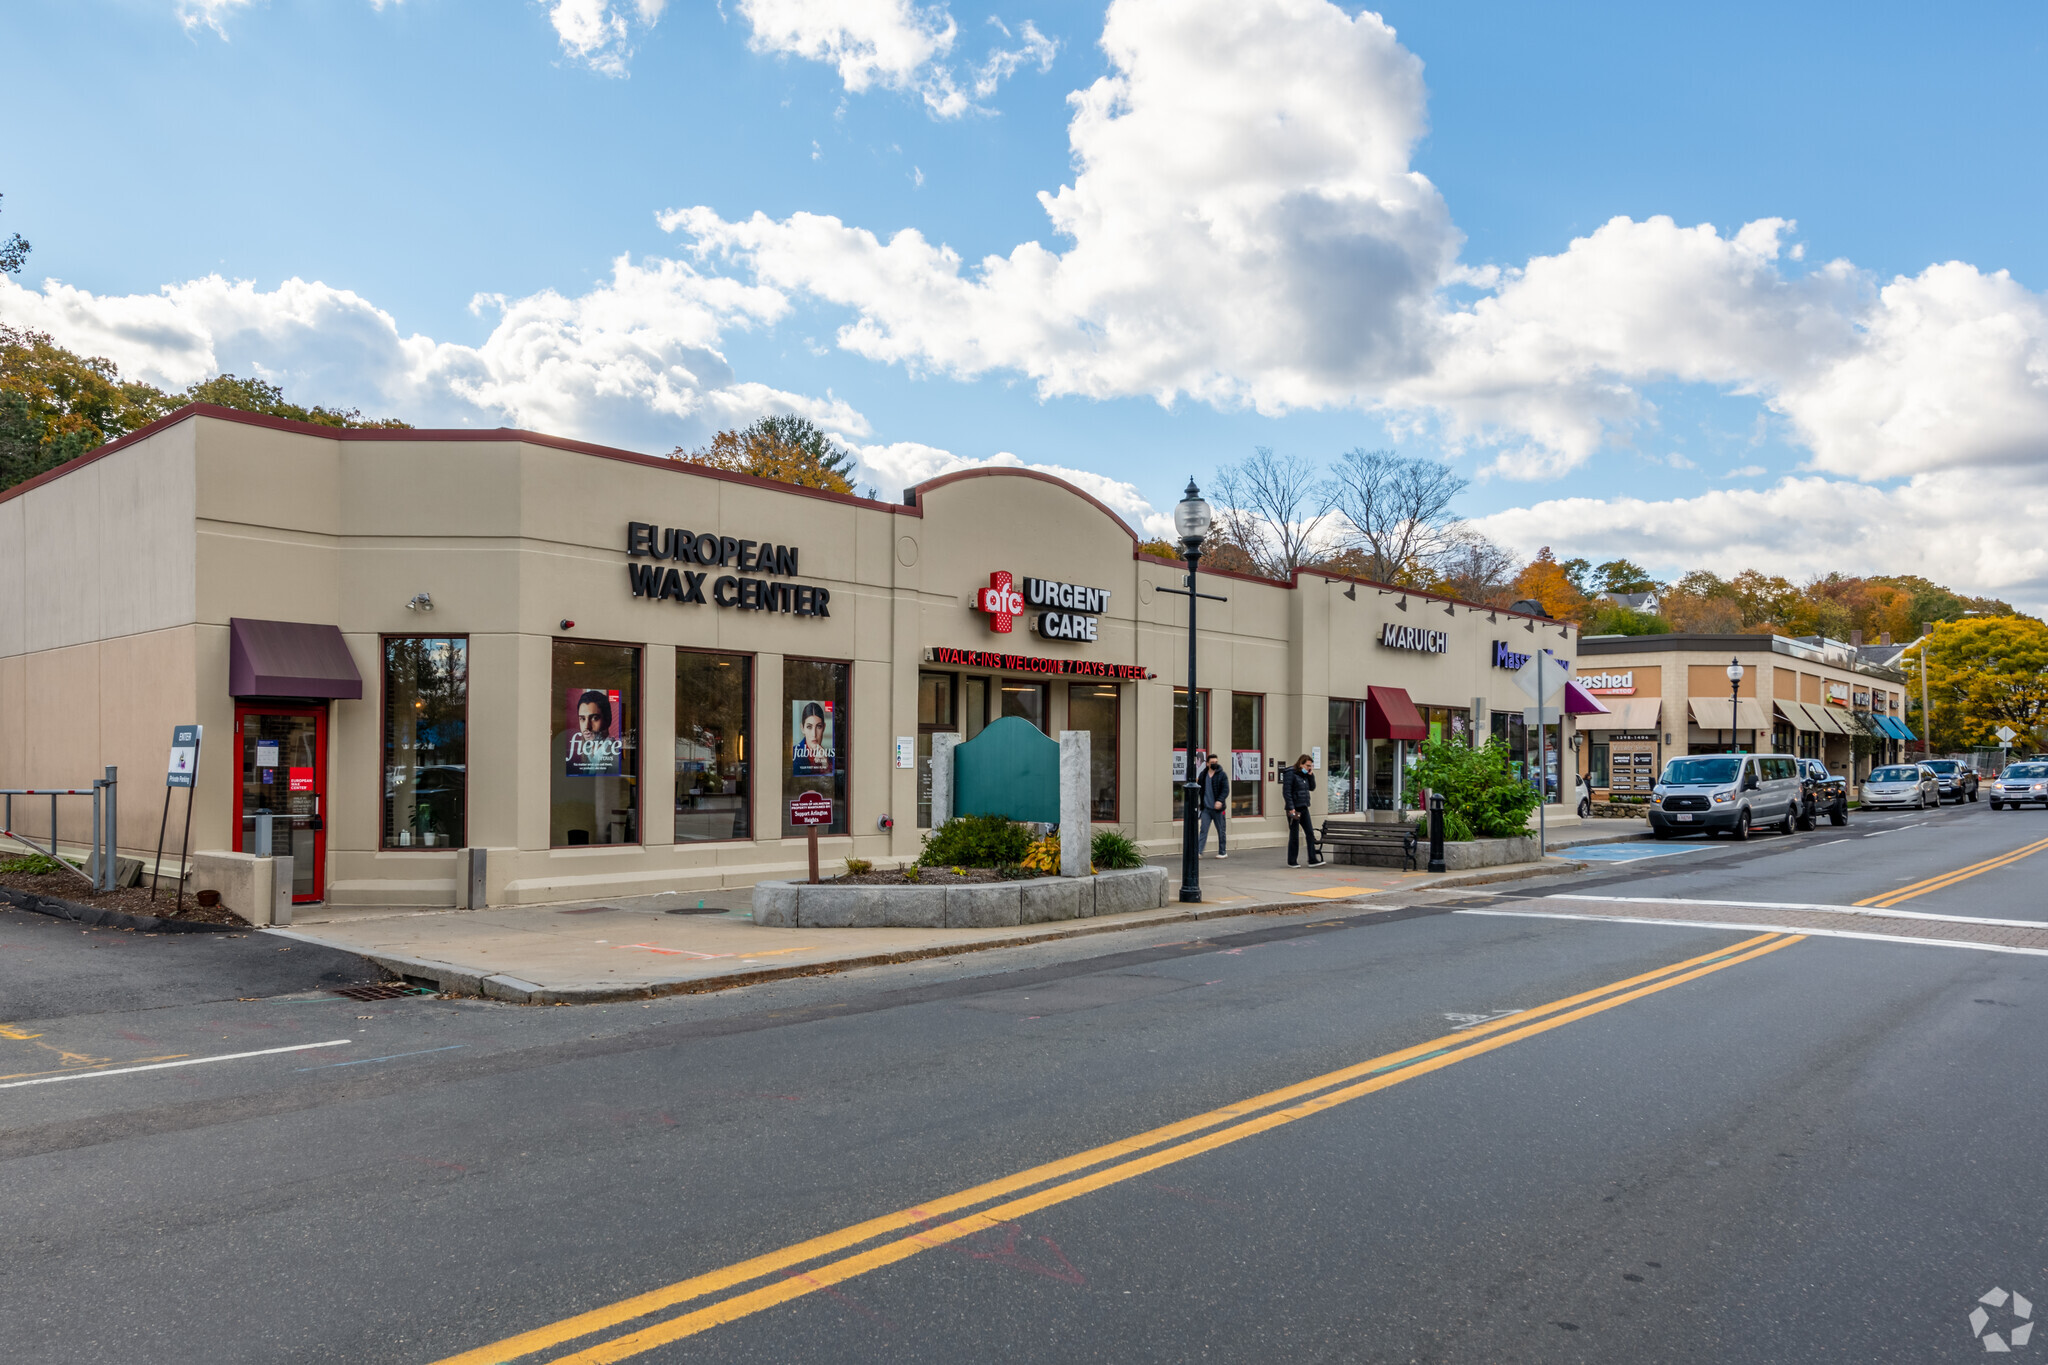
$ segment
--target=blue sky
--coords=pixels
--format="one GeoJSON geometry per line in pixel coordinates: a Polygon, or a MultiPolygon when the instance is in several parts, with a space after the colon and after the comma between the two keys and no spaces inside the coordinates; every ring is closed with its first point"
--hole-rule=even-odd
{"type": "Polygon", "coordinates": [[[1301,0],[1144,0],[995,9],[874,3],[863,26],[821,0],[572,0],[488,5],[439,0],[30,0],[9,16],[16,134],[0,154],[1,225],[36,244],[28,269],[0,294],[0,321],[43,327],[167,384],[220,368],[271,375],[294,395],[445,425],[523,425],[655,450],[764,410],[803,410],[840,427],[880,486],[1000,455],[1095,476],[1135,521],[1257,444],[1321,460],[1357,444],[1448,457],[1475,481],[1462,509],[1515,548],[1627,555],[1662,569],[1920,572],[2036,605],[2048,600],[2048,567],[2026,527],[2048,504],[2047,152],[2038,138],[2048,15],[2039,5],[1676,8],[1432,3],[1365,12],[1301,0]],[[1024,280],[992,286],[977,262],[1040,243],[1024,280]],[[1082,109],[1069,95],[1108,89],[1095,142],[1070,145],[1082,109]],[[1038,195],[1070,186],[1080,235],[1061,236],[1038,195]],[[903,228],[964,259],[883,248],[903,228]]]}

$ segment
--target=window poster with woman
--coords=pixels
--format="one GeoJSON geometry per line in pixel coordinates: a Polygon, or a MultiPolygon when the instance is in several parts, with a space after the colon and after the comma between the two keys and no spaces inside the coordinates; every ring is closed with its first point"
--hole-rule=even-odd
{"type": "Polygon", "coordinates": [[[621,694],[618,690],[571,689],[566,694],[568,725],[564,775],[578,777],[620,776],[624,770],[623,755],[625,722],[621,694]]]}
{"type": "Polygon", "coordinates": [[[795,700],[790,703],[792,719],[792,745],[791,774],[797,776],[831,776],[837,772],[834,702],[818,700],[795,700]]]}

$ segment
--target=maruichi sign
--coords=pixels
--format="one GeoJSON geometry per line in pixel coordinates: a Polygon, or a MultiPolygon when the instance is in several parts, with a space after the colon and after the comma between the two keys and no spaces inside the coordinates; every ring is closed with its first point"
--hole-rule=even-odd
{"type": "Polygon", "coordinates": [[[1449,651],[1449,637],[1447,632],[1387,623],[1383,626],[1379,642],[1384,647],[1403,650],[1441,654],[1449,651]]]}
{"type": "Polygon", "coordinates": [[[991,572],[987,588],[977,589],[973,606],[987,615],[991,632],[1012,633],[1016,618],[1032,610],[1035,633],[1047,639],[1087,642],[1097,641],[1099,616],[1107,609],[1110,591],[1083,585],[1028,577],[1019,583],[1008,570],[991,572]]]}

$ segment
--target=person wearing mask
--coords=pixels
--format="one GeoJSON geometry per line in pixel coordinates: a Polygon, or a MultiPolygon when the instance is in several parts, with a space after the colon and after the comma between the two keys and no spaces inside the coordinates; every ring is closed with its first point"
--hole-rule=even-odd
{"type": "Polygon", "coordinates": [[[1298,867],[1298,845],[1306,839],[1309,866],[1320,866],[1324,861],[1316,844],[1310,809],[1311,797],[1316,785],[1313,774],[1314,762],[1308,754],[1301,754],[1293,766],[1281,774],[1281,799],[1288,818],[1288,867],[1298,867]]]}
{"type": "Polygon", "coordinates": [[[1200,832],[1198,838],[1198,856],[1206,850],[1206,843],[1211,827],[1215,829],[1219,845],[1219,858],[1227,858],[1227,825],[1230,782],[1218,757],[1212,756],[1200,779],[1199,801],[1200,811],[1200,832]]]}

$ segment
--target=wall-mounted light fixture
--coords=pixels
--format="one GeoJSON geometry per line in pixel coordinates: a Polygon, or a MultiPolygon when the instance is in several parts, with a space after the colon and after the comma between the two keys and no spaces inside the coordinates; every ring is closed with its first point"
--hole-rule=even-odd
{"type": "Polygon", "coordinates": [[[1408,599],[1404,594],[1397,602],[1397,607],[1405,612],[1408,608],[1408,599]]]}
{"type": "Polygon", "coordinates": [[[405,603],[405,609],[417,611],[431,611],[434,605],[430,593],[423,591],[418,593],[405,603]]]}
{"type": "Polygon", "coordinates": [[[1356,583],[1348,585],[1343,595],[1349,600],[1356,601],[1356,583]]]}

